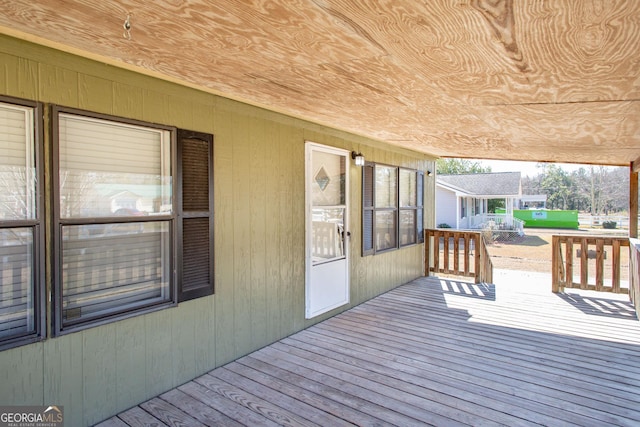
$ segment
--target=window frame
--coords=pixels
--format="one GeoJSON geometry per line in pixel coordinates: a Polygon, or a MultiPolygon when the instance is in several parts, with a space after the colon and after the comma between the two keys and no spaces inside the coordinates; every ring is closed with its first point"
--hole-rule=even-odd
{"type": "Polygon", "coordinates": [[[397,166],[379,163],[375,163],[373,171],[373,194],[374,198],[373,203],[373,248],[375,254],[386,252],[398,249],[399,245],[399,196],[399,174],[400,168],[397,166]],[[376,170],[378,166],[382,168],[390,168],[394,169],[395,175],[395,206],[388,206],[380,207],[376,206],[377,201],[376,170]],[[383,213],[383,212],[392,214],[394,225],[395,236],[394,237],[395,245],[381,249],[377,249],[376,238],[377,213],[383,213]]]}
{"type": "Polygon", "coordinates": [[[371,162],[366,162],[362,169],[362,217],[361,221],[362,231],[362,256],[374,255],[391,251],[424,243],[423,227],[420,223],[424,216],[424,172],[416,169],[409,168],[381,163],[371,162]],[[396,200],[395,207],[376,207],[376,166],[395,168],[396,176],[396,200]],[[376,212],[394,212],[395,216],[395,246],[382,249],[377,249],[376,240],[376,212]],[[401,171],[409,171],[415,173],[416,181],[416,196],[415,205],[402,207],[400,204],[401,171]],[[400,240],[400,226],[401,212],[413,211],[415,223],[414,232],[414,241],[403,245],[400,240]],[[371,247],[367,247],[367,241],[365,237],[368,228],[371,234],[371,247]],[[367,189],[367,174],[372,173],[371,181],[372,189],[367,189]],[[371,206],[366,205],[366,194],[371,191],[371,206]],[[371,224],[367,224],[367,215],[371,216],[371,224]],[[372,170],[370,172],[366,171],[368,167],[372,170]],[[422,215],[418,215],[421,211],[422,215]]]}
{"type": "Polygon", "coordinates": [[[419,243],[418,238],[418,221],[419,217],[418,212],[420,208],[419,201],[420,196],[418,191],[420,187],[418,183],[420,176],[420,171],[408,168],[400,167],[398,171],[398,196],[399,200],[398,205],[399,212],[398,217],[398,231],[399,247],[405,247],[414,245],[419,243]],[[416,195],[412,205],[402,206],[400,202],[400,188],[401,184],[400,182],[403,171],[408,172],[413,174],[415,178],[415,187],[416,195]],[[401,234],[400,235],[401,226],[400,221],[402,212],[413,212],[414,214],[413,241],[405,244],[402,244],[400,240],[401,234]]]}
{"type": "Polygon", "coordinates": [[[0,102],[30,109],[33,113],[33,128],[26,131],[33,132],[33,152],[36,181],[34,198],[35,206],[33,219],[0,220],[0,229],[23,228],[32,228],[32,266],[33,319],[34,331],[23,333],[0,339],[0,351],[40,341],[46,337],[46,316],[45,303],[46,299],[45,284],[45,268],[44,264],[45,254],[45,228],[43,220],[44,208],[44,126],[43,122],[44,116],[43,103],[14,97],[0,95],[0,102]]]}
{"type": "Polygon", "coordinates": [[[157,124],[52,104],[50,110],[51,189],[50,194],[53,220],[52,231],[52,322],[52,334],[58,336],[90,328],[135,316],[148,313],[177,305],[177,280],[176,276],[177,244],[178,240],[176,223],[177,189],[175,185],[177,160],[176,137],[177,131],[175,127],[157,124]],[[172,209],[171,213],[137,217],[125,217],[114,216],[77,218],[73,217],[60,217],[60,113],[92,119],[106,120],[115,124],[130,125],[169,132],[170,155],[171,197],[172,209]],[[169,236],[167,262],[169,284],[168,289],[169,295],[165,300],[141,305],[133,308],[112,311],[83,320],[65,322],[63,315],[63,237],[63,226],[71,226],[101,224],[124,224],[133,222],[165,222],[169,224],[168,229],[169,236]]]}

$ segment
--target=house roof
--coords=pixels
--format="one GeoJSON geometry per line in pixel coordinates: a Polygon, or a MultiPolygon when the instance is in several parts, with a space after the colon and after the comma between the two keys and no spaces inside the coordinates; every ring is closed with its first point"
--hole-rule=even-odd
{"type": "MultiPolygon", "coordinates": [[[[13,0],[0,7],[0,33],[41,44],[248,103],[435,156],[624,165],[640,159],[640,1],[496,1],[406,0],[357,2],[340,0],[287,1],[185,0],[162,3],[138,0],[65,0],[62,14],[59,3],[51,0],[13,0]],[[130,32],[122,27],[129,16],[130,32]]],[[[75,72],[59,63],[61,72],[75,72]]],[[[20,54],[29,55],[29,49],[22,49],[20,54]]]]}
{"type": "Polygon", "coordinates": [[[437,184],[443,186],[448,187],[468,195],[482,197],[490,196],[503,197],[517,197],[521,194],[520,187],[521,172],[503,172],[501,173],[484,173],[470,174],[448,175],[437,175],[437,184]]]}

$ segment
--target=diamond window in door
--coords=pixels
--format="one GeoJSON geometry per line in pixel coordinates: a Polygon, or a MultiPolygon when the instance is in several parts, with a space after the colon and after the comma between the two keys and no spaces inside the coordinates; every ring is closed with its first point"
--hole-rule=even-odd
{"type": "Polygon", "coordinates": [[[323,192],[325,191],[331,180],[329,176],[328,176],[324,167],[323,165],[318,172],[315,177],[315,181],[323,192]]]}

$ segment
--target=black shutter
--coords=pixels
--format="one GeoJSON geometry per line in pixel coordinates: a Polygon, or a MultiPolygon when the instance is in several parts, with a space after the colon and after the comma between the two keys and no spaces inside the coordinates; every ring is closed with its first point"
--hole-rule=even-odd
{"type": "Polygon", "coordinates": [[[424,204],[424,172],[418,170],[417,175],[417,208],[416,223],[417,243],[424,243],[424,226],[423,222],[424,204]]]}
{"type": "Polygon", "coordinates": [[[179,246],[178,269],[178,301],[184,301],[214,294],[214,245],[213,232],[214,228],[213,195],[213,135],[183,130],[178,130],[178,222],[179,246]]]}

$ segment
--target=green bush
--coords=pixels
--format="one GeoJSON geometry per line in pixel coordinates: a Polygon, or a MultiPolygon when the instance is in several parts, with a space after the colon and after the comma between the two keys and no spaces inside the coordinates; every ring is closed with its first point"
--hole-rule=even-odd
{"type": "Polygon", "coordinates": [[[451,226],[445,223],[440,223],[442,224],[438,224],[437,228],[452,228],[451,226]]]}
{"type": "Polygon", "coordinates": [[[603,221],[602,223],[602,227],[605,229],[616,229],[617,224],[616,221],[603,221]]]}

